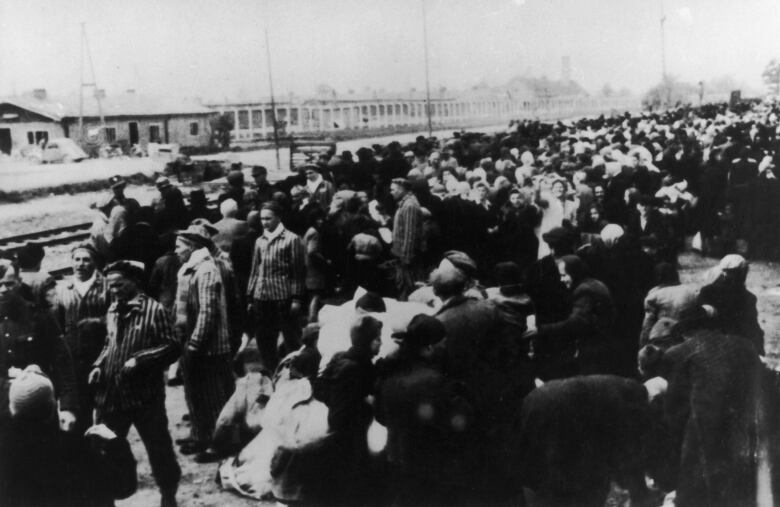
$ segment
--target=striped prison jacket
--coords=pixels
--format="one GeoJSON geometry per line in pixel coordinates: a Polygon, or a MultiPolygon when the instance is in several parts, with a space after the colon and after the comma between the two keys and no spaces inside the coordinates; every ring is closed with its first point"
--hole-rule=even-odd
{"type": "Polygon", "coordinates": [[[247,293],[250,298],[263,301],[277,301],[304,296],[306,268],[305,263],[305,249],[302,239],[297,235],[284,228],[280,233],[271,237],[265,234],[261,235],[256,241],[247,293]]]}
{"type": "Polygon", "coordinates": [[[161,304],[140,292],[136,297],[122,305],[117,302],[112,303],[106,315],[107,337],[105,346],[95,362],[95,366],[101,369],[101,379],[96,392],[96,405],[102,412],[113,412],[141,408],[156,398],[164,396],[163,370],[178,357],[180,348],[166,311],[161,304]],[[130,374],[123,371],[125,362],[134,357],[138,364],[130,374]]]}
{"type": "Polygon", "coordinates": [[[175,328],[182,343],[189,349],[197,353],[210,356],[230,354],[231,350],[225,287],[217,263],[205,247],[193,252],[189,260],[179,269],[175,311],[175,328]]]}

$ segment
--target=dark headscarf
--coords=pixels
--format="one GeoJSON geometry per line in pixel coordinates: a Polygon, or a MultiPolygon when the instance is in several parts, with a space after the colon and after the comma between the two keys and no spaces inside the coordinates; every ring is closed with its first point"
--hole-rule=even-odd
{"type": "Polygon", "coordinates": [[[583,280],[589,276],[589,271],[586,264],[578,257],[574,255],[565,255],[558,260],[564,263],[566,271],[572,279],[573,283],[572,286],[577,287],[583,280]]]}

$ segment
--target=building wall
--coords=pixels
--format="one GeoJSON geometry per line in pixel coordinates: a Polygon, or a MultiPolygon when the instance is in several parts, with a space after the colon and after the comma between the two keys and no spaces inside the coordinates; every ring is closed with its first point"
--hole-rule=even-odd
{"type": "Polygon", "coordinates": [[[12,147],[12,151],[15,152],[22,149],[30,144],[28,140],[28,133],[32,131],[34,140],[36,132],[46,132],[49,139],[65,137],[62,126],[58,123],[52,121],[46,122],[5,122],[0,119],[0,129],[10,129],[11,133],[12,147]]]}
{"type": "MultiPolygon", "coordinates": [[[[114,129],[115,135],[111,142],[130,141],[130,123],[138,123],[138,141],[140,145],[144,146],[153,141],[151,137],[152,127],[156,127],[159,134],[158,142],[178,144],[182,147],[187,146],[204,146],[208,145],[210,134],[209,120],[214,115],[176,115],[170,116],[116,117],[106,117],[104,126],[108,129],[114,129]],[[191,135],[191,127],[192,123],[197,124],[197,134],[191,135]],[[166,123],[167,125],[167,138],[166,135],[166,123]]],[[[90,130],[98,128],[101,124],[99,118],[84,118],[84,128],[88,135],[90,130]]],[[[69,118],[70,122],[69,137],[78,140],[79,138],[78,119],[69,118]]]]}
{"type": "MultiPolygon", "coordinates": [[[[49,139],[60,137],[64,137],[62,126],[57,122],[47,117],[19,107],[12,104],[4,103],[0,105],[0,129],[6,129],[10,130],[11,140],[11,151],[16,152],[32,144],[33,146],[44,134],[49,139]],[[29,143],[28,133],[32,133],[33,143],[29,143]]],[[[4,139],[2,139],[3,143],[2,149],[8,149],[5,145],[4,139]]],[[[3,131],[3,137],[7,133],[3,131]]]]}

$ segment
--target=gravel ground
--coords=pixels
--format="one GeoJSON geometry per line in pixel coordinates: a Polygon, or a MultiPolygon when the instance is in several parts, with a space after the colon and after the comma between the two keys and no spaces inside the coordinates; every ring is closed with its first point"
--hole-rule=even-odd
{"type": "MultiPolygon", "coordinates": [[[[751,264],[751,270],[748,279],[748,286],[758,297],[760,321],[766,335],[766,346],[770,360],[776,368],[780,365],[780,284],[779,267],[777,263],[756,262],[751,264]]],[[[179,495],[181,506],[232,506],[271,505],[271,503],[257,502],[220,490],[214,480],[217,465],[198,465],[188,456],[178,456],[184,473],[179,495]]],[[[139,462],[139,492],[129,499],[118,503],[118,507],[145,507],[157,501],[157,492],[150,474],[150,470],[142,444],[133,430],[131,434],[131,444],[139,462]]],[[[181,417],[186,410],[181,387],[168,388],[167,389],[167,406],[174,439],[187,435],[187,424],[181,422],[181,417]]],[[[701,257],[694,254],[684,254],[681,259],[681,274],[684,282],[697,283],[701,282],[706,270],[716,265],[716,260],[701,257]]],[[[630,503],[626,492],[614,487],[607,504],[608,507],[628,507],[630,503]]]]}

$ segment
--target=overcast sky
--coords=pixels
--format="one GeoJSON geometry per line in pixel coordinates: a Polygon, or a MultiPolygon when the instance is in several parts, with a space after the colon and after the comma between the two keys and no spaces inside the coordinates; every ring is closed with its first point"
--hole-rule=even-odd
{"type": "MultiPolygon", "coordinates": [[[[110,94],[130,88],[153,94],[178,94],[216,99],[269,95],[263,28],[268,27],[275,93],[311,95],[319,84],[326,83],[343,93],[368,87],[396,91],[425,88],[421,0],[68,0],[0,0],[0,95],[42,87],[54,94],[77,93],[79,82],[80,22],[85,21],[98,84],[110,94]]],[[[605,84],[642,93],[661,76],[660,0],[427,0],[431,87],[465,88],[483,81],[495,86],[526,72],[558,79],[561,74],[561,56],[570,56],[573,78],[590,91],[597,91],[605,84]]],[[[668,73],[694,83],[727,75],[742,83],[761,89],[761,72],[772,57],[780,57],[780,0],[664,0],[668,73]]]]}

